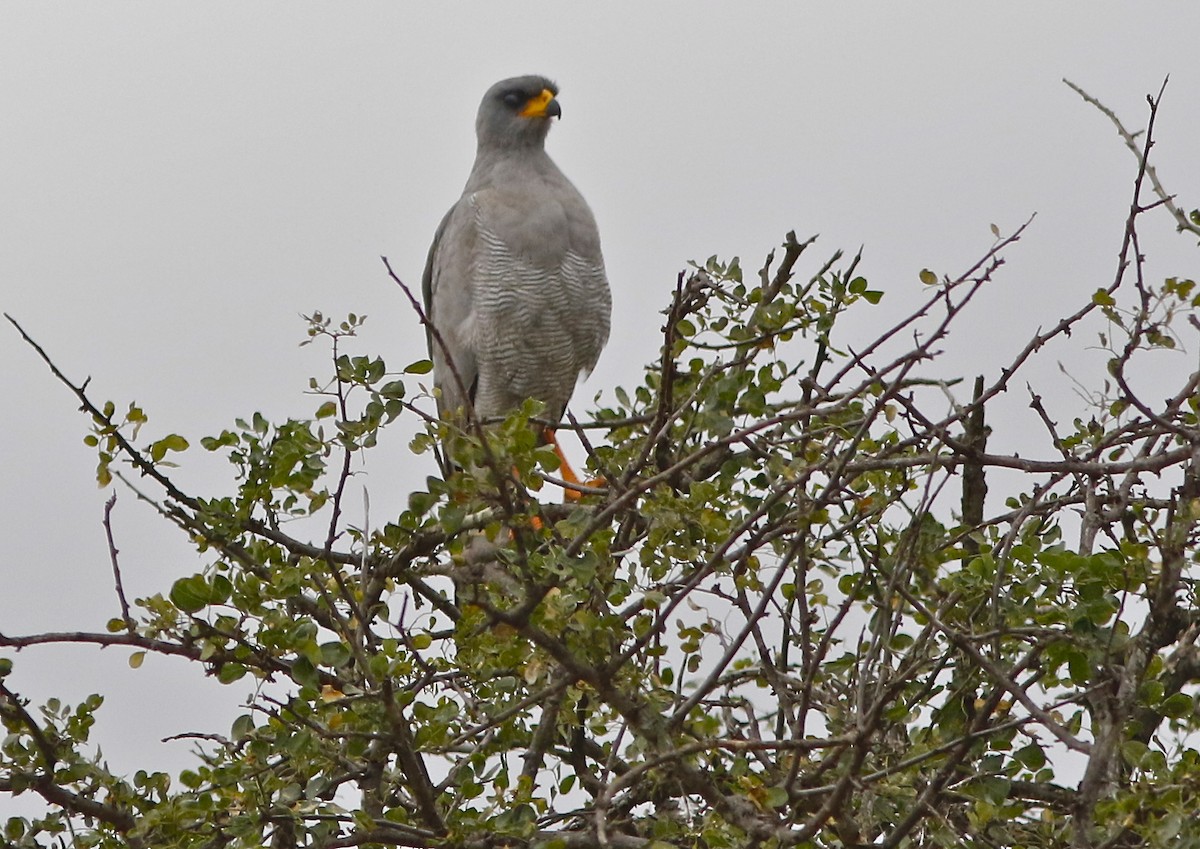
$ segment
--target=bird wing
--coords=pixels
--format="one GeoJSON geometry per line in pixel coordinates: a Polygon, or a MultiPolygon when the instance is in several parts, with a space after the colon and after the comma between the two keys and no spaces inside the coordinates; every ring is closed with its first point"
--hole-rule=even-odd
{"type": "Polygon", "coordinates": [[[427,321],[426,332],[428,349],[434,366],[434,385],[440,389],[438,404],[440,414],[467,408],[473,401],[478,379],[478,363],[469,341],[463,338],[461,331],[473,311],[471,275],[473,245],[475,241],[471,216],[462,214],[465,196],[447,212],[440,223],[429,251],[422,279],[422,289],[427,321]]]}

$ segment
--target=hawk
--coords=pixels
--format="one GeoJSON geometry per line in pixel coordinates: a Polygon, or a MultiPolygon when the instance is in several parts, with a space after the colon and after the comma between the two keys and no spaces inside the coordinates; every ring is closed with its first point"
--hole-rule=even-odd
{"type": "Polygon", "coordinates": [[[557,85],[543,76],[521,76],[495,83],[483,97],[476,120],[477,154],[461,197],[442,219],[431,246],[423,278],[423,296],[428,323],[427,333],[440,414],[453,417],[473,413],[481,421],[506,415],[530,398],[543,402],[548,419],[559,421],[579,379],[593,370],[610,332],[611,300],[596,222],[587,202],[546,153],[544,144],[553,118],[561,116],[557,85]]]}

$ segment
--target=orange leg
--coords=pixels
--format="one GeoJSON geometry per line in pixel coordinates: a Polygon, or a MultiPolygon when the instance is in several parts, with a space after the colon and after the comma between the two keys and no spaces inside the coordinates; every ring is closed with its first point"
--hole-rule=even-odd
{"type": "MultiPolygon", "coordinates": [[[[593,487],[603,483],[603,480],[584,480],[579,477],[567,459],[556,438],[554,430],[547,427],[544,432],[546,440],[554,449],[561,462],[560,477],[568,483],[576,485],[593,487]]],[[[573,489],[564,489],[564,499],[568,501],[578,501],[583,497],[583,493],[573,489]]]]}

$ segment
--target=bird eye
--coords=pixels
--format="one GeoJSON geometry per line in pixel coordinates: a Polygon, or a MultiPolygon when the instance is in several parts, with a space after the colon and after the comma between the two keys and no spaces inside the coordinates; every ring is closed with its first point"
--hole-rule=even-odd
{"type": "Polygon", "coordinates": [[[504,103],[513,108],[523,105],[527,98],[521,93],[517,91],[510,91],[503,94],[502,99],[504,103]]]}

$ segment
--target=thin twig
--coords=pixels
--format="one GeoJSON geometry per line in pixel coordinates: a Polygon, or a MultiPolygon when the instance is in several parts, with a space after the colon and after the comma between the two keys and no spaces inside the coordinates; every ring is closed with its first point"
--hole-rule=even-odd
{"type": "Polygon", "coordinates": [[[110,560],[113,572],[116,592],[119,602],[123,621],[127,630],[133,633],[136,629],[136,623],[131,615],[130,608],[125,595],[118,559],[119,552],[115,544],[111,520],[111,514],[117,499],[115,491],[105,504],[103,519],[103,523],[109,550],[110,560]]]}

